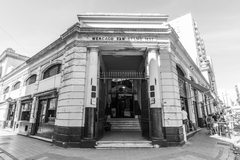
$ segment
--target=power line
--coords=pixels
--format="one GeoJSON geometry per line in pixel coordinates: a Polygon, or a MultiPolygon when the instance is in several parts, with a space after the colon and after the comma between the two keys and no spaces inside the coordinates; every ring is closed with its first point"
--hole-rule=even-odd
{"type": "Polygon", "coordinates": [[[9,33],[0,26],[0,27],[11,39],[15,42],[23,49],[30,55],[31,55],[27,50],[14,39],[9,33]]]}

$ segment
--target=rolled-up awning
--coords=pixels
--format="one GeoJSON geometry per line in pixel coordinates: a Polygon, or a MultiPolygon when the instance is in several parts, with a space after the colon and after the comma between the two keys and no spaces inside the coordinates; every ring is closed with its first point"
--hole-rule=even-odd
{"type": "Polygon", "coordinates": [[[210,89],[209,89],[198,84],[193,81],[190,80],[184,77],[180,77],[183,79],[187,82],[192,85],[192,87],[196,88],[196,89],[204,94],[208,95],[210,97],[214,98],[211,93],[210,89]]]}

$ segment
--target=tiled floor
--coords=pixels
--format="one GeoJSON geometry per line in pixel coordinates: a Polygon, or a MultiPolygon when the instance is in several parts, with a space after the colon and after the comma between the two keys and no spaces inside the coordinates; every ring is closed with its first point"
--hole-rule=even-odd
{"type": "Polygon", "coordinates": [[[99,141],[148,141],[144,138],[143,138],[141,134],[143,134],[139,131],[117,131],[119,132],[114,131],[110,131],[108,132],[104,132],[104,137],[99,141]]]}

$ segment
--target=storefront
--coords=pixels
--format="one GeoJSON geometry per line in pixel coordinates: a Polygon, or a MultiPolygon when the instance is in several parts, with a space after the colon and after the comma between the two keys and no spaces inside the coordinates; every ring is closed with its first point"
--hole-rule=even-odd
{"type": "Polygon", "coordinates": [[[15,124],[15,130],[18,134],[27,135],[28,135],[28,133],[30,125],[30,117],[32,109],[32,97],[30,96],[23,96],[25,97],[21,97],[17,102],[18,109],[15,111],[17,111],[16,116],[17,120],[15,124]]]}
{"type": "Polygon", "coordinates": [[[5,125],[5,128],[10,129],[12,129],[14,125],[14,119],[16,106],[16,102],[11,101],[13,102],[8,102],[9,107],[8,105],[7,117],[5,125]]]}
{"type": "Polygon", "coordinates": [[[54,130],[55,121],[56,117],[57,103],[58,99],[57,97],[58,95],[56,90],[53,90],[41,93],[40,93],[33,95],[37,98],[36,103],[37,105],[35,106],[36,112],[35,114],[36,118],[34,125],[33,123],[32,131],[33,135],[34,135],[47,138],[52,139],[53,134],[54,130]]]}

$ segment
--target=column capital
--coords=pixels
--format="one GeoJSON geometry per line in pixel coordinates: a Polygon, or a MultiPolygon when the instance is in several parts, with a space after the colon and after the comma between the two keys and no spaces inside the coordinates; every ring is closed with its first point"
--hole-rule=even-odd
{"type": "Polygon", "coordinates": [[[147,47],[147,51],[148,53],[151,52],[155,52],[159,51],[160,48],[158,47],[147,47]]]}
{"type": "Polygon", "coordinates": [[[87,46],[87,49],[91,52],[95,52],[93,51],[98,52],[99,50],[99,46],[87,46]]]}

